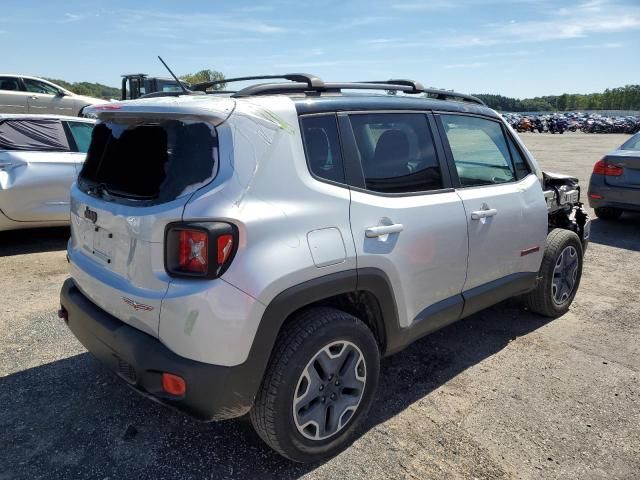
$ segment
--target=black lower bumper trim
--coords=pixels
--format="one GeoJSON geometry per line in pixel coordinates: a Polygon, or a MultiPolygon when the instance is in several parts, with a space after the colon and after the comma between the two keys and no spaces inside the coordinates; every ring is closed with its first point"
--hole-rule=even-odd
{"type": "Polygon", "coordinates": [[[202,420],[218,420],[242,416],[251,409],[260,380],[250,373],[263,370],[254,368],[246,362],[236,367],[217,366],[187,359],[172,352],[157,339],[124,323],[101,309],[85,297],[74,284],[72,279],[68,279],[63,285],[61,293],[61,305],[68,312],[67,325],[82,344],[105,365],[141,393],[202,420]],[[184,397],[175,397],[163,391],[161,377],[162,371],[181,376],[186,382],[187,388],[184,397]]]}

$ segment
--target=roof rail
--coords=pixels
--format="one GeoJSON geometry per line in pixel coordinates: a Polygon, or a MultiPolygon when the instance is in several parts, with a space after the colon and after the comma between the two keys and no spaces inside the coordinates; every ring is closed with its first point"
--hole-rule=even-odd
{"type": "Polygon", "coordinates": [[[263,83],[251,85],[238,91],[217,91],[208,93],[231,93],[233,97],[243,97],[257,95],[303,93],[338,93],[342,90],[386,90],[401,91],[408,94],[426,94],[431,97],[442,100],[453,99],[451,100],[465,101],[485,106],[484,102],[478,98],[471,95],[438,89],[426,88],[419,82],[406,79],[394,79],[382,81],[342,82],[325,82],[315,75],[302,73],[290,73],[279,75],[264,75],[239,77],[208,81],[192,85],[191,90],[195,92],[204,92],[211,86],[251,80],[265,80],[280,79],[289,80],[289,82],[263,83]]]}
{"type": "Polygon", "coordinates": [[[318,77],[314,75],[302,73],[289,73],[291,74],[273,75],[264,75],[241,77],[229,78],[198,83],[194,85],[192,85],[191,90],[196,91],[203,91],[215,85],[252,80],[277,79],[284,79],[293,82],[298,82],[306,84],[307,87],[311,89],[316,89],[324,86],[324,82],[318,77]]]}
{"type": "Polygon", "coordinates": [[[424,86],[419,82],[411,80],[403,79],[391,79],[393,80],[381,81],[372,81],[356,82],[359,83],[375,84],[394,85],[401,85],[413,87],[413,91],[407,91],[404,93],[412,93],[416,94],[425,92],[424,86]]]}
{"type": "Polygon", "coordinates": [[[395,84],[384,82],[325,82],[321,88],[309,88],[306,84],[299,82],[293,82],[291,83],[272,83],[258,84],[247,87],[237,92],[233,97],[243,97],[256,95],[277,94],[304,93],[310,93],[314,92],[321,93],[337,93],[343,90],[388,90],[401,91],[405,93],[422,93],[412,84],[395,84]]]}
{"type": "Polygon", "coordinates": [[[440,100],[457,99],[461,101],[465,101],[482,105],[485,106],[487,105],[480,99],[474,96],[466,94],[450,91],[435,89],[428,88],[424,89],[424,93],[433,97],[440,100]]]}

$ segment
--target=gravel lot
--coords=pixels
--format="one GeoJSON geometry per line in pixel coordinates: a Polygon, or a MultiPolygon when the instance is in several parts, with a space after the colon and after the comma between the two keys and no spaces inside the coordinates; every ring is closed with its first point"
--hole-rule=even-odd
{"type": "MultiPolygon", "coordinates": [[[[493,478],[626,478],[640,478],[640,303],[640,215],[626,215],[616,224],[594,220],[581,288],[570,313],[552,322],[525,311],[512,300],[464,320],[420,341],[383,363],[380,386],[365,434],[347,451],[322,465],[294,466],[266,449],[244,420],[208,424],[198,423],[138,396],[105,370],[81,346],[56,316],[60,284],[68,273],[64,252],[68,229],[0,233],[0,329],[0,478],[155,478],[293,478],[493,478]]],[[[593,164],[602,154],[623,142],[625,135],[531,134],[523,138],[545,169],[577,175],[585,187],[593,164]]]]}

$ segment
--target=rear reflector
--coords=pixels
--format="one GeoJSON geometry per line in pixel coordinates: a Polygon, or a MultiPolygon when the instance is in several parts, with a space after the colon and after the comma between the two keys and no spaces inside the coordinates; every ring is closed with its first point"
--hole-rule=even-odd
{"type": "Polygon", "coordinates": [[[607,162],[606,160],[602,159],[597,162],[594,166],[593,173],[602,175],[607,176],[621,176],[624,172],[623,168],[612,164],[607,162]]]}
{"type": "Polygon", "coordinates": [[[185,380],[181,377],[173,374],[167,373],[162,373],[162,384],[163,390],[167,393],[177,396],[183,396],[186,392],[186,384],[185,380]]]}
{"type": "Polygon", "coordinates": [[[233,245],[233,236],[230,234],[224,234],[219,236],[217,240],[217,262],[219,266],[223,266],[228,259],[232,251],[233,245]]]}
{"type": "Polygon", "coordinates": [[[587,195],[591,198],[596,199],[603,199],[605,198],[601,195],[592,193],[590,193],[587,195]]]}

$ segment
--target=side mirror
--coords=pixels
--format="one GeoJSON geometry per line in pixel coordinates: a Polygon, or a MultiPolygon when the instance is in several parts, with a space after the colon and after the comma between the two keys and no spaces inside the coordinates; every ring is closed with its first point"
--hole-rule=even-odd
{"type": "Polygon", "coordinates": [[[57,96],[62,97],[69,95],[65,92],[61,90],[59,90],[57,94],[57,96]]]}

